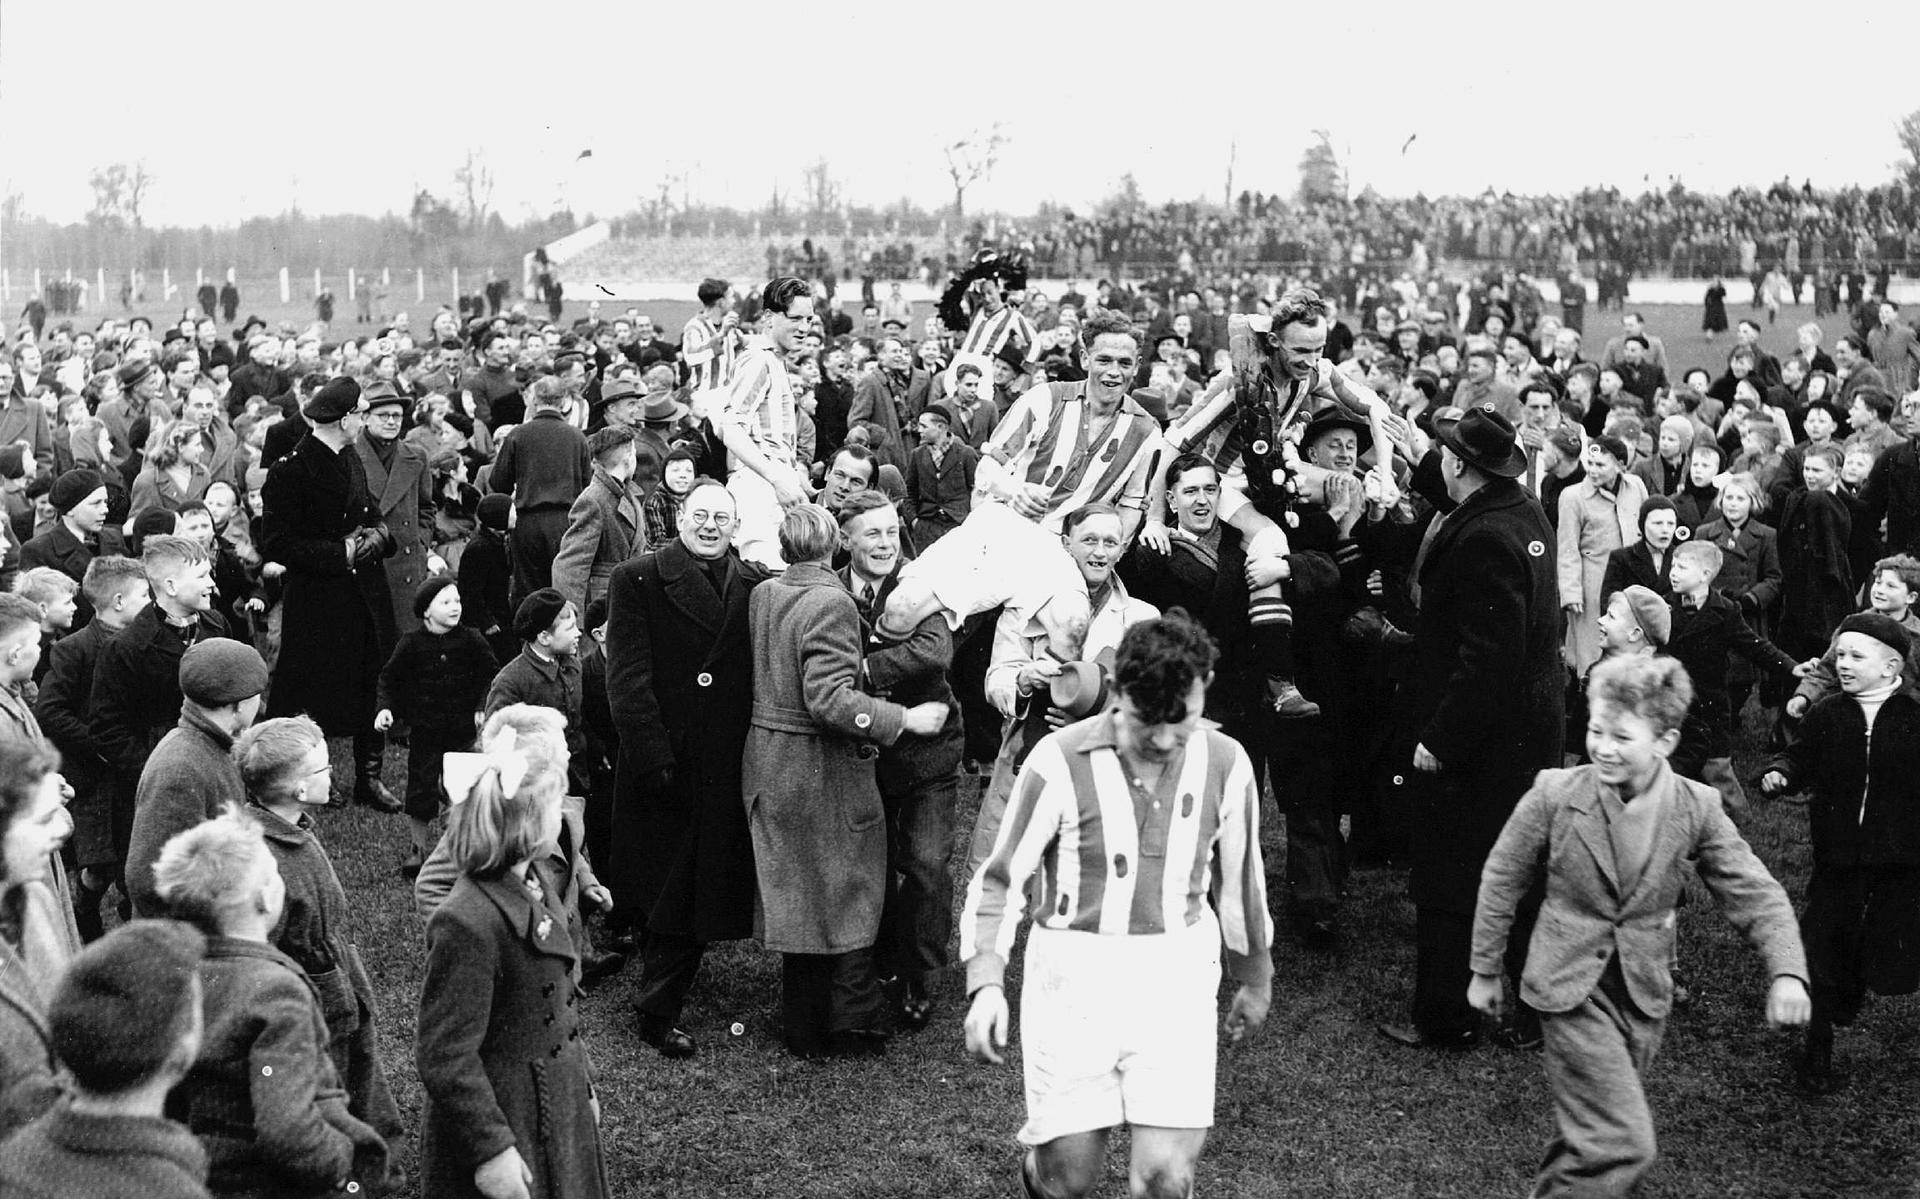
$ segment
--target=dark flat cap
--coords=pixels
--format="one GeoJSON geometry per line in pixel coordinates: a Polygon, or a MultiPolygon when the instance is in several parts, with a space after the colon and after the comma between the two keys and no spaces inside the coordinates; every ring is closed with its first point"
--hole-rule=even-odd
{"type": "Polygon", "coordinates": [[[318,424],[330,424],[338,422],[357,407],[361,398],[361,389],[358,383],[349,377],[342,376],[329,381],[318,389],[303,409],[303,415],[311,422],[318,424]]]}
{"type": "Polygon", "coordinates": [[[215,637],[191,646],[182,657],[179,669],[179,682],[182,694],[188,699],[204,707],[220,707],[262,694],[268,686],[269,676],[264,660],[252,646],[222,637],[215,637]]]}

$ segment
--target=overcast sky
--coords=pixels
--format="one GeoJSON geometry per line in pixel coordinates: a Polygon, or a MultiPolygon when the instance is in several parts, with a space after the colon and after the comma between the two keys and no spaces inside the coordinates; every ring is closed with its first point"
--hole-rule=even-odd
{"type": "Polygon", "coordinates": [[[362,0],[181,10],[115,0],[0,0],[0,183],[35,215],[77,220],[91,204],[90,170],[143,158],[155,179],[145,213],[148,224],[225,224],[298,205],[306,213],[406,211],[416,185],[446,196],[469,146],[483,153],[497,179],[493,205],[511,220],[551,211],[564,194],[580,214],[619,215],[677,175],[696,202],[759,206],[778,188],[797,200],[807,165],[823,157],[853,202],[885,206],[907,195],[930,209],[952,199],[940,147],[998,120],[1011,140],[993,177],[969,193],[969,209],[1025,212],[1043,200],[1086,208],[1131,170],[1150,200],[1222,197],[1232,152],[1234,189],[1294,191],[1300,154],[1322,128],[1348,159],[1353,181],[1391,194],[1568,190],[1599,181],[1634,191],[1676,175],[1708,190],[1810,174],[1817,185],[1886,182],[1899,155],[1894,121],[1920,106],[1920,72],[1872,67],[1875,51],[1895,47],[1908,64],[1920,34],[1920,5],[1749,7],[1671,2],[1620,8],[1588,2],[1521,12],[1472,4],[1323,6],[1313,21],[1279,2],[1111,6],[1132,19],[1084,15],[1095,6],[983,0],[963,5],[606,4],[448,6],[362,0]]]}

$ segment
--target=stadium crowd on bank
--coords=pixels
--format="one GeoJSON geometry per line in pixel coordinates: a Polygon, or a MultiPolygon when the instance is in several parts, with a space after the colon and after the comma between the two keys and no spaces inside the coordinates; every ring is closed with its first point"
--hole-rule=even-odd
{"type": "MultiPolygon", "coordinates": [[[[1232,976],[1231,1039],[1259,1029],[1273,978],[1259,820],[1267,787],[1286,816],[1284,920],[1310,952],[1337,945],[1349,869],[1409,864],[1420,924],[1410,1023],[1381,1030],[1418,1049],[1546,1045],[1561,1126],[1541,1184],[1622,1193],[1652,1164],[1652,1126],[1637,1082],[1683,989],[1671,918],[1688,859],[1767,962],[1770,1020],[1808,1026],[1802,1083],[1830,1090],[1834,1040],[1865,999],[1920,985],[1920,497],[1920,347],[1896,304],[1864,295],[1844,332],[1807,324],[1787,359],[1762,351],[1753,320],[1703,369],[1624,313],[1603,336],[1511,274],[1382,285],[1351,320],[1300,281],[1041,295],[1018,260],[981,252],[925,321],[893,294],[851,315],[808,280],[783,275],[747,295],[709,279],[680,331],[631,308],[560,325],[525,313],[401,315],[365,335],[185,315],[18,329],[0,366],[0,582],[0,1161],[5,1194],[272,1194],[383,1188],[393,1141],[416,1133],[425,1195],[607,1194],[581,994],[634,957],[642,980],[632,1035],[670,1059],[699,1053],[681,1017],[709,944],[755,937],[782,956],[782,1037],[800,1057],[871,1056],[935,1020],[949,969],[965,966],[968,1048],[995,1061],[1008,1033],[1002,978],[1026,913],[1027,1193],[1086,1194],[1112,1124],[1130,1122],[1139,1194],[1185,1195],[1213,1108],[1217,982],[1232,976]],[[413,1057],[427,1097],[419,1128],[402,1126],[344,891],[311,814],[331,799],[405,817],[394,866],[413,882],[428,951],[413,1057]],[[1805,793],[1816,870],[1801,920],[1736,831],[1749,802],[1730,766],[1733,729],[1758,710],[1777,749],[1764,788],[1805,793]],[[958,790],[972,776],[985,788],[966,863],[952,863],[958,790]],[[333,780],[329,738],[352,741],[353,779],[333,780]],[[385,742],[405,737],[405,780],[386,777],[385,742]]],[[[1817,202],[1786,187],[1713,205],[1497,202],[1498,236],[1676,237],[1817,202]]],[[[1456,209],[1363,226],[1382,246],[1412,228],[1477,238],[1456,209]]],[[[1818,199],[1845,224],[1904,210],[1904,193],[1818,199]]]]}

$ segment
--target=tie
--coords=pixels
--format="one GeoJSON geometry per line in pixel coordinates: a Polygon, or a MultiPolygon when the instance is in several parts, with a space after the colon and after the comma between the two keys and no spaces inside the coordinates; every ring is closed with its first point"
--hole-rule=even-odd
{"type": "Polygon", "coordinates": [[[869,582],[863,582],[860,587],[857,598],[858,606],[863,617],[870,615],[875,593],[874,585],[869,582]]]}

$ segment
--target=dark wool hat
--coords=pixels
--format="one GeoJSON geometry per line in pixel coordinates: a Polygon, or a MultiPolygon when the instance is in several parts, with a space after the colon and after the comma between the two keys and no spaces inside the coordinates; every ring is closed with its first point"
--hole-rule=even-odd
{"type": "Polygon", "coordinates": [[[222,707],[265,693],[269,680],[267,668],[259,653],[250,645],[222,637],[214,637],[191,646],[181,658],[178,675],[181,692],[185,698],[203,707],[222,707]]]}
{"type": "Polygon", "coordinates": [[[606,624],[609,614],[609,602],[607,597],[603,595],[595,598],[588,603],[584,617],[584,626],[588,631],[606,624]]]}
{"type": "Polygon", "coordinates": [[[304,407],[303,414],[308,420],[316,424],[329,424],[338,422],[357,407],[361,398],[361,389],[358,383],[349,377],[342,376],[328,381],[318,389],[304,407]]]}
{"type": "Polygon", "coordinates": [[[229,343],[222,341],[215,344],[209,352],[209,367],[225,365],[229,367],[233,366],[235,362],[235,352],[233,346],[229,343]]]}
{"type": "Polygon", "coordinates": [[[117,372],[117,377],[123,389],[130,389],[136,385],[150,373],[156,369],[152,361],[134,361],[121,366],[117,372]]]}
{"type": "Polygon", "coordinates": [[[424,620],[428,608],[445,588],[456,586],[456,579],[447,575],[436,575],[428,578],[417,590],[413,602],[413,610],[416,617],[424,620]]]}
{"type": "Polygon", "coordinates": [[[1895,651],[1903,660],[1910,654],[1911,642],[1909,635],[1899,622],[1887,616],[1872,612],[1860,612],[1846,617],[1839,625],[1837,633],[1842,634],[1850,632],[1860,633],[1880,641],[1895,651]]]}
{"type": "Polygon", "coordinates": [[[949,406],[943,403],[934,403],[929,405],[923,410],[925,414],[930,415],[943,424],[951,427],[957,423],[953,412],[949,406]]]}
{"type": "Polygon", "coordinates": [[[1663,510],[1675,512],[1677,517],[1677,510],[1671,499],[1663,495],[1655,495],[1647,498],[1642,503],[1638,519],[1638,527],[1644,537],[1647,519],[1650,514],[1663,510]]]}
{"type": "Polygon", "coordinates": [[[534,591],[523,600],[516,611],[513,622],[514,635],[521,641],[534,641],[540,633],[549,630],[569,604],[566,598],[556,589],[549,587],[534,591]]]}
{"type": "Polygon", "coordinates": [[[172,535],[177,524],[175,513],[163,507],[154,507],[143,510],[134,520],[129,539],[130,552],[136,555],[140,553],[148,537],[159,535],[172,535]]]}
{"type": "Polygon", "coordinates": [[[172,920],[138,919],[118,927],[84,949],[67,968],[55,992],[47,1015],[54,1054],[83,1089],[98,1094],[122,1093],[158,1072],[172,1053],[196,995],[191,985],[205,952],[205,937],[189,926],[172,920]]]}
{"type": "Polygon", "coordinates": [[[499,532],[508,531],[513,499],[509,495],[496,493],[483,496],[477,505],[476,516],[480,524],[484,527],[499,532]]]}
{"type": "Polygon", "coordinates": [[[64,514],[70,511],[94,492],[106,486],[104,478],[96,471],[86,468],[76,468],[63,473],[55,482],[48,497],[57,513],[64,514]]]}

